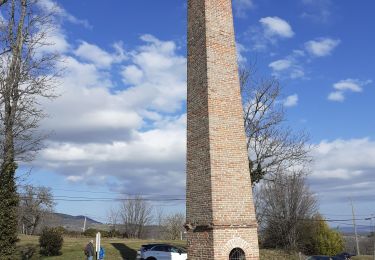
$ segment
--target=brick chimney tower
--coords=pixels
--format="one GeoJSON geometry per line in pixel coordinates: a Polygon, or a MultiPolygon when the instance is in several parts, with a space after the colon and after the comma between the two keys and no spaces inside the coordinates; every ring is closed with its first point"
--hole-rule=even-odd
{"type": "Polygon", "coordinates": [[[188,232],[188,260],[259,260],[259,255],[256,218],[254,210],[243,120],[234,32],[231,0],[188,0],[188,72],[187,121],[187,221],[186,228],[188,232]]]}

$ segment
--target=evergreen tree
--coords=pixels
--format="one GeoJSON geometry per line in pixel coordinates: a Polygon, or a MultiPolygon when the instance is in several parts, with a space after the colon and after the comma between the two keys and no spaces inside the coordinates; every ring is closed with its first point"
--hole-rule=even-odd
{"type": "Polygon", "coordinates": [[[0,190],[0,257],[1,260],[10,260],[14,259],[15,252],[17,239],[17,215],[18,199],[14,177],[17,166],[14,162],[12,162],[2,166],[0,177],[0,183],[2,187],[0,190]]]}

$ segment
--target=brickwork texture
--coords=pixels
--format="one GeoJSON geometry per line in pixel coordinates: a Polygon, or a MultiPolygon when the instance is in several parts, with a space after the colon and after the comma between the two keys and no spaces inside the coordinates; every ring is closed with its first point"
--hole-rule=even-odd
{"type": "Polygon", "coordinates": [[[235,43],[231,0],[188,0],[188,83],[187,108],[188,112],[187,139],[187,221],[193,228],[188,231],[188,260],[227,260],[232,249],[238,247],[244,250],[247,260],[259,259],[256,218],[253,203],[245,136],[242,115],[242,110],[235,43]]]}

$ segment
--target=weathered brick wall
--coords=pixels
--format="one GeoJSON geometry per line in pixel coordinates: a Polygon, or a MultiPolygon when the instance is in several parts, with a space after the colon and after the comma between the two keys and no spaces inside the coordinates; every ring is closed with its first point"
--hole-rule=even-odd
{"type": "Polygon", "coordinates": [[[187,155],[187,222],[195,226],[204,227],[199,231],[188,231],[188,254],[189,260],[201,259],[218,260],[228,259],[230,250],[236,247],[242,248],[246,254],[246,259],[259,259],[258,244],[256,228],[256,221],[252,198],[250,177],[247,158],[246,143],[242,116],[242,112],[233,24],[231,0],[188,0],[188,123],[187,136],[188,140],[187,155]]]}

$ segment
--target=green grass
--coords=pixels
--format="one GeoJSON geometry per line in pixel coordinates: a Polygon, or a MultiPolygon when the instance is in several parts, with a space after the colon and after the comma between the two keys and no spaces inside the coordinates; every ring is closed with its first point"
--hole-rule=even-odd
{"type": "MultiPolygon", "coordinates": [[[[29,248],[35,252],[31,260],[38,259],[73,260],[80,260],[84,259],[83,249],[90,239],[88,238],[76,238],[64,237],[64,242],[62,250],[62,255],[53,257],[43,257],[39,255],[38,240],[38,236],[20,236],[20,241],[18,244],[18,250],[20,253],[17,257],[22,259],[21,257],[21,252],[24,251],[25,252],[29,248]]],[[[185,247],[185,241],[158,241],[142,240],[120,239],[102,238],[102,245],[106,252],[106,259],[111,260],[134,260],[136,257],[136,252],[142,244],[162,242],[166,242],[173,245],[185,247]]]]}
{"type": "Polygon", "coordinates": [[[372,260],[375,258],[371,255],[365,255],[363,256],[357,256],[351,258],[354,260],[372,260]]]}
{"type": "MultiPolygon", "coordinates": [[[[284,251],[280,250],[273,250],[265,249],[261,249],[260,252],[260,259],[263,260],[299,260],[299,257],[297,253],[288,253],[284,251]]],[[[301,258],[304,259],[306,258],[301,258]]]]}

